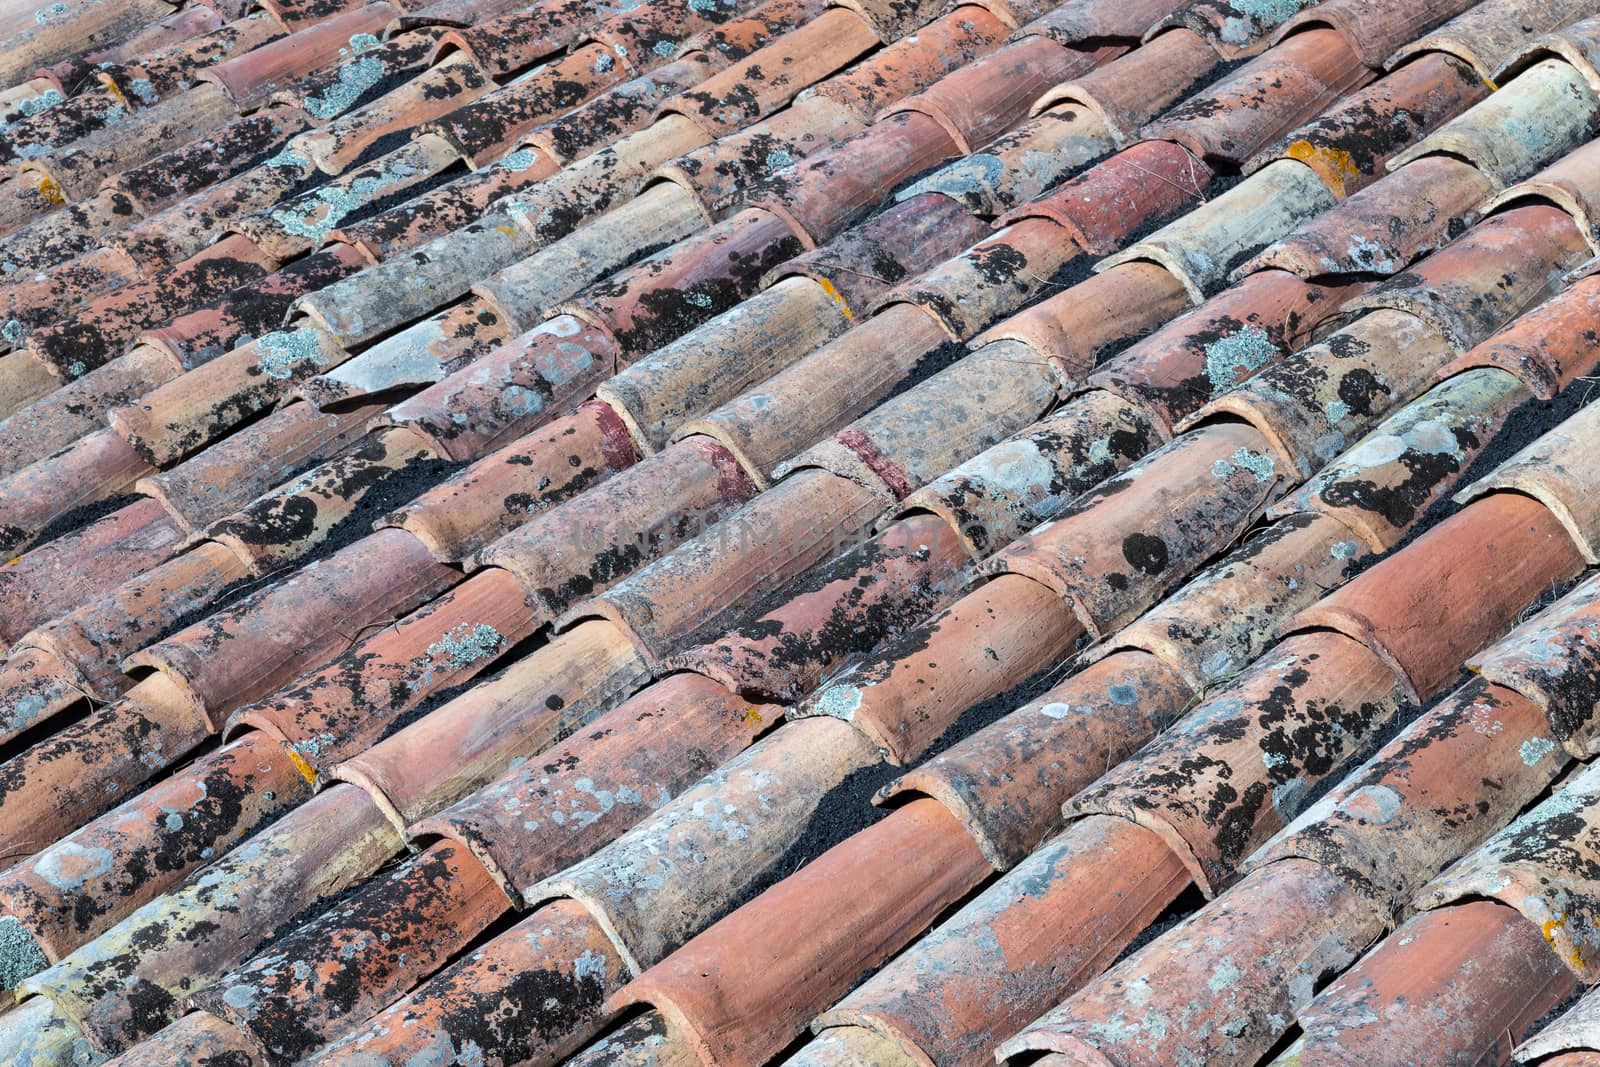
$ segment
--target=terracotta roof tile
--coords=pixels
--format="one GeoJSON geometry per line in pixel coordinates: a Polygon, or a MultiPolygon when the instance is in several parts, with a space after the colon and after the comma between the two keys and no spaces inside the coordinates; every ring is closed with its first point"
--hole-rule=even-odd
{"type": "MultiPolygon", "coordinates": [[[[0,267],[7,278],[0,372],[0,523],[23,553],[0,572],[0,839],[0,1060],[361,1064],[414,1057],[555,1063],[945,1065],[1037,1048],[1048,1063],[1252,1062],[1275,1053],[1356,1057],[1434,1032],[1499,1057],[1575,979],[1511,907],[1463,903],[1440,881],[1422,917],[1357,960],[1441,866],[1479,847],[1591,748],[1587,593],[1501,633],[1594,557],[1584,411],[1454,500],[1449,494],[1585,399],[1593,270],[1591,4],[1197,3],[641,3],[243,4],[4,14],[0,267]],[[1475,985],[1417,964],[1419,946],[1444,959],[1487,953],[1544,980],[1486,985],[1471,1027],[1415,1001],[1475,985]],[[1192,884],[1219,899],[1129,953],[1149,924],[1188,909],[1192,884]],[[1404,725],[1469,659],[1482,676],[1404,725]],[[1350,989],[1383,1021],[1350,1027],[1350,989]]],[[[1548,850],[1526,849],[1528,913],[1588,898],[1548,850]]],[[[1458,870],[1505,871],[1495,845],[1458,870]]]]}

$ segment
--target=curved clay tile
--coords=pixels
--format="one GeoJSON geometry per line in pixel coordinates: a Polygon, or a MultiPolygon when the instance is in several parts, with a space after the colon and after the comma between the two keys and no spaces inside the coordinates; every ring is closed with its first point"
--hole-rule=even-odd
{"type": "Polygon", "coordinates": [[[312,797],[311,790],[285,752],[262,736],[224,747],[201,758],[183,772],[161,782],[0,875],[0,896],[9,917],[22,926],[48,962],[57,962],[179,883],[187,873],[312,797]],[[105,866],[82,864],[84,857],[123,856],[127,862],[105,866]]]}
{"type": "Polygon", "coordinates": [[[1494,440],[1516,410],[1532,397],[1516,378],[1496,368],[1481,368],[1456,375],[1385,419],[1371,433],[1319,472],[1275,508],[1282,513],[1303,510],[1332,514],[1376,552],[1386,551],[1401,540],[1406,529],[1436,501],[1494,440]]]}
{"type": "Polygon", "coordinates": [[[701,933],[615,994],[607,1004],[612,1011],[645,1005],[667,1017],[672,1035],[667,1042],[683,1042],[698,1055],[690,1061],[738,1067],[759,1067],[804,1030],[810,1016],[846,990],[865,971],[875,968],[979,883],[989,869],[969,837],[938,803],[915,799],[876,824],[860,831],[701,933]],[[883,892],[855,893],[853,884],[870,884],[883,892]]]}
{"type": "Polygon", "coordinates": [[[369,880],[338,909],[328,911],[290,933],[186,1002],[190,1010],[209,1011],[247,1034],[276,1062],[298,1060],[344,1032],[350,1018],[361,1019],[387,1004],[466,947],[483,928],[506,911],[508,902],[462,847],[446,842],[413,856],[389,874],[369,880]]]}
{"type": "Polygon", "coordinates": [[[1421,4],[1405,0],[1328,0],[1308,5],[1273,34],[1274,43],[1310,27],[1332,28],[1373,70],[1382,70],[1395,51],[1473,6],[1473,0],[1425,0],[1421,4]]]}
{"type": "Polygon", "coordinates": [[[1386,64],[1392,68],[1411,57],[1430,52],[1442,52],[1467,62],[1478,75],[1494,87],[1497,70],[1531,35],[1554,30],[1592,13],[1592,7],[1583,0],[1560,0],[1534,3],[1527,0],[1487,0],[1468,8],[1433,32],[1424,35],[1399,48],[1386,64]]]}
{"type": "Polygon", "coordinates": [[[1518,201],[1540,200],[1555,204],[1570,213],[1584,233],[1592,250],[1600,251],[1600,191],[1595,177],[1596,167],[1600,162],[1600,145],[1590,142],[1564,156],[1526,180],[1502,190],[1484,204],[1482,209],[1486,214],[1518,201]]]}
{"type": "Polygon", "coordinates": [[[1495,80],[1502,83],[1511,80],[1517,73],[1547,56],[1559,56],[1581,72],[1592,88],[1600,92],[1600,69],[1595,61],[1600,55],[1600,17],[1592,16],[1568,24],[1552,32],[1534,38],[1509,56],[1494,73],[1495,80]]]}
{"type": "Polygon", "coordinates": [[[826,1012],[813,1024],[822,1034],[788,1062],[807,1067],[853,1067],[862,1061],[848,1056],[835,1062],[821,1046],[832,1037],[860,1049],[868,1032],[889,1037],[893,1044],[867,1061],[885,1067],[909,1067],[913,1064],[978,1062],[1063,992],[1102,970],[1132,940],[1132,931],[1155,919],[1187,881],[1187,872],[1157,836],[1122,819],[1090,816],[1024,859],[1011,876],[996,882],[928,936],[826,1012]],[[993,983],[1000,974],[1006,975],[1005,996],[993,997],[993,983]],[[1084,905],[1089,898],[1117,903],[1116,911],[1084,905]]]}
{"type": "Polygon", "coordinates": [[[1543,940],[1539,927],[1498,902],[1480,900],[1419,915],[1397,930],[1299,1014],[1301,1059],[1340,1066],[1371,1062],[1376,1054],[1399,1067],[1436,1063],[1439,1056],[1505,1062],[1512,1048],[1541,1018],[1571,996],[1578,985],[1543,940]],[[1460,1017],[1443,1006],[1464,1001],[1475,1005],[1475,1010],[1460,1017]]]}
{"type": "Polygon", "coordinates": [[[641,459],[624,423],[608,405],[593,400],[579,409],[482,458],[445,481],[422,493],[415,500],[380,520],[379,526],[400,528],[420,539],[441,562],[460,562],[539,513],[585,491],[641,459]]]}
{"type": "Polygon", "coordinates": [[[1306,277],[1349,275],[1394,276],[1418,259],[1437,250],[1478,219],[1494,186],[1472,165],[1444,154],[1419,158],[1309,220],[1234,271],[1236,279],[1264,269],[1284,269],[1306,277]]]}
{"type": "Polygon", "coordinates": [[[1198,92],[1143,129],[1145,138],[1173,140],[1204,160],[1239,166],[1265,147],[1365,82],[1372,74],[1332,29],[1315,28],[1292,36],[1209,87],[1198,92]]]}
{"type": "MultiPolygon", "coordinates": [[[[4,450],[0,471],[9,476],[96,431],[105,412],[115,405],[125,404],[176,376],[176,368],[166,354],[136,346],[131,352],[63,386],[53,374],[47,381],[57,386],[0,423],[0,449],[4,450]]],[[[26,352],[7,357],[23,359],[40,370],[45,369],[26,352]]]]}
{"type": "Polygon", "coordinates": [[[175,1056],[187,1063],[208,1067],[225,1064],[238,1064],[242,1067],[255,1067],[259,1061],[259,1051],[257,1045],[229,1024],[208,1013],[196,1012],[187,1015],[161,1031],[158,1039],[141,1042],[117,1057],[124,1067],[159,1067],[175,1056]]]}
{"type": "Polygon", "coordinates": [[[22,989],[30,995],[45,995],[60,1004],[96,1048],[118,1052],[155,1032],[181,1014],[181,996],[224,975],[283,923],[309,907],[325,903],[363,872],[370,872],[402,846],[399,837],[359,790],[335,789],[317,795],[245,844],[214,860],[206,875],[150,902],[92,942],[27,980],[22,989]],[[141,993],[124,996],[124,979],[141,993]]]}
{"type": "Polygon", "coordinates": [[[659,961],[706,925],[711,916],[722,914],[753,877],[772,866],[799,837],[825,794],[852,773],[878,761],[871,745],[848,724],[824,718],[786,725],[749,748],[599,852],[534,887],[523,896],[530,906],[568,897],[584,905],[599,922],[634,973],[659,961]]]}
{"type": "Polygon", "coordinates": [[[98,430],[80,438],[67,447],[14,472],[0,482],[0,554],[19,555],[51,527],[80,508],[119,494],[150,470],[141,457],[112,430],[98,430]]]}
{"type": "MultiPolygon", "coordinates": [[[[134,106],[146,106],[191,86],[200,71],[237,53],[242,54],[285,35],[283,27],[265,13],[258,13],[224,23],[219,21],[206,26],[204,30],[162,47],[135,51],[120,49],[121,55],[109,56],[93,65],[92,73],[96,80],[118,92],[134,106]]],[[[190,14],[208,9],[188,8],[190,14]]]]}
{"type": "Polygon", "coordinates": [[[1077,496],[1120,472],[1158,446],[1165,439],[1141,409],[1106,392],[1096,389],[1070,400],[1056,412],[946,472],[905,499],[900,514],[933,513],[948,522],[972,557],[980,559],[1020,537],[1027,531],[1056,516],[1077,496]]]}
{"type": "Polygon", "coordinates": [[[529,760],[455,804],[406,828],[413,843],[442,838],[467,848],[510,899],[516,901],[542,879],[591,854],[740,751],[780,718],[781,707],[746,701],[698,674],[677,674],[656,683],[586,724],[578,733],[529,760]]]}
{"type": "Polygon", "coordinates": [[[1553,58],[1537,64],[1418,143],[1391,157],[1387,164],[1392,170],[1431,153],[1445,153],[1468,161],[1502,189],[1531,174],[1541,166],[1587,142],[1595,114],[1600,111],[1600,98],[1572,66],[1553,58]]]}
{"type": "MultiPolygon", "coordinates": [[[[1161,425],[1165,433],[1206,404],[1307,343],[1335,313],[1353,289],[1350,285],[1309,283],[1282,271],[1266,270],[1254,273],[1115,356],[1085,379],[1085,388],[1105,390],[1137,404],[1161,425]]],[[[1124,277],[1132,268],[1159,269],[1171,280],[1171,274],[1150,264],[1130,263],[1095,276],[1097,280],[1124,277]]]]}
{"type": "Polygon", "coordinates": [[[269,696],[233,712],[223,732],[226,738],[257,729],[282,742],[306,777],[326,782],[325,770],[390,733],[406,713],[435,694],[464,684],[532,633],[536,627],[513,577],[492,569],[471,578],[361,640],[337,658],[297,679],[269,696]]]}
{"type": "Polygon", "coordinates": [[[967,561],[949,525],[929,515],[893,523],[883,533],[758,600],[761,605],[773,603],[771,609],[737,625],[714,640],[667,658],[666,667],[705,674],[734,691],[769,699],[796,700],[818,684],[825,674],[855,655],[862,655],[946,605],[957,593],[967,561]]]}
{"type": "Polygon", "coordinates": [[[673,62],[619,85],[565,114],[536,128],[521,139],[519,151],[529,149],[542,154],[555,166],[565,166],[602,149],[626,135],[643,130],[657,119],[660,108],[665,101],[702,83],[719,70],[719,62],[704,52],[689,52],[673,62]]]}
{"type": "Polygon", "coordinates": [[[359,785],[400,830],[459,801],[513,769],[519,761],[532,760],[589,721],[620,704],[651,678],[629,642],[611,625],[599,621],[581,624],[556,636],[491,679],[469,689],[332,770],[332,777],[359,785]]]}
{"type": "Polygon", "coordinates": [[[666,447],[673,432],[688,419],[730,400],[842,334],[850,326],[850,312],[826,286],[803,276],[786,278],[628,366],[596,388],[596,397],[611,406],[641,450],[648,454],[666,447]]]}
{"type": "MultiPolygon", "coordinates": [[[[570,609],[558,625],[596,613],[616,623],[652,665],[744,619],[754,594],[784,583],[834,555],[882,514],[886,497],[852,481],[810,469],[791,477],[718,517],[718,525],[645,562],[643,566],[612,584],[596,582],[594,599],[566,598],[570,609]]],[[[542,596],[540,600],[558,606],[557,597],[542,596]]]]}
{"type": "Polygon", "coordinates": [[[1334,205],[1332,194],[1311,169],[1289,159],[1274,162],[1215,198],[1205,202],[1150,235],[1095,264],[1098,271],[1124,263],[1148,259],[1167,267],[1182,280],[1196,305],[1223,288],[1233,267],[1256,254],[1261,248],[1334,205]]]}
{"type": "Polygon", "coordinates": [[[1385,175],[1384,163],[1395,153],[1410,146],[1443,123],[1459,115],[1487,95],[1487,88],[1465,65],[1447,56],[1429,53],[1351,95],[1253,158],[1245,168],[1252,171],[1275,159],[1294,158],[1309,165],[1339,198],[1358,192],[1385,175]]]}
{"type": "Polygon", "coordinates": [[[319,22],[302,27],[293,27],[289,36],[265,43],[240,55],[205,68],[198,76],[199,80],[222,86],[240,111],[250,110],[262,104],[278,89],[289,85],[302,76],[337,60],[341,49],[348,49],[350,38],[381,33],[384,26],[398,14],[398,9],[385,1],[356,7],[319,22]]]}
{"type": "Polygon", "coordinates": [[[499,1062],[556,1062],[574,1050],[605,1021],[600,1008],[608,994],[628,980],[627,967],[600,926],[580,903],[564,900],[551,902],[454,964],[412,994],[380,1012],[369,1026],[330,1047],[311,1061],[319,1065],[356,1064],[377,1056],[399,1062],[444,1046],[454,1055],[492,1047],[499,1062]]]}

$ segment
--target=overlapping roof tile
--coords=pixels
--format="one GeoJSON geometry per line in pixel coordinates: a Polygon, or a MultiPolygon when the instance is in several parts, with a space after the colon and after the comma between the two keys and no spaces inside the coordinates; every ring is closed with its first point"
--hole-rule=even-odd
{"type": "Polygon", "coordinates": [[[1595,718],[1596,340],[1600,293],[1600,13],[1592,1],[1180,0],[541,0],[68,1],[0,18],[0,640],[0,1062],[78,1064],[964,1067],[991,1061],[1067,1065],[1590,1063],[1600,1052],[1589,985],[1600,967],[1595,718]]]}

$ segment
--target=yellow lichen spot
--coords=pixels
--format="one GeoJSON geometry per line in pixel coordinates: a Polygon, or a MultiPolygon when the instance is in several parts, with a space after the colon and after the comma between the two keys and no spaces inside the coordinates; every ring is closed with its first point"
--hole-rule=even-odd
{"type": "Polygon", "coordinates": [[[748,724],[758,724],[763,721],[763,717],[758,713],[754,707],[748,707],[743,714],[743,721],[748,724]]]}
{"type": "Polygon", "coordinates": [[[112,78],[106,78],[101,82],[111,95],[112,95],[125,107],[131,107],[124,93],[112,78]]]}
{"type": "Polygon", "coordinates": [[[314,785],[316,777],[316,771],[299,753],[292,748],[288,748],[291,761],[297,770],[308,783],[314,785]]]}
{"type": "Polygon", "coordinates": [[[498,225],[494,228],[503,235],[509,238],[514,238],[518,236],[518,232],[514,227],[507,225],[498,225]]]}
{"type": "Polygon", "coordinates": [[[837,304],[847,321],[854,322],[854,316],[845,299],[832,283],[824,278],[817,278],[817,282],[826,294],[837,304]]]}
{"type": "Polygon", "coordinates": [[[55,204],[65,203],[66,199],[60,185],[46,173],[40,177],[38,188],[41,195],[48,203],[55,204]]]}
{"type": "MultiPolygon", "coordinates": [[[[1547,920],[1541,925],[1541,932],[1547,943],[1559,955],[1563,954],[1561,948],[1556,942],[1555,938],[1556,932],[1566,925],[1567,916],[1562,915],[1553,919],[1547,920]]],[[[1576,970],[1581,970],[1584,965],[1577,945],[1575,943],[1567,955],[1567,963],[1576,970]]]]}
{"type": "Polygon", "coordinates": [[[1484,84],[1488,87],[1491,92],[1498,91],[1498,87],[1494,81],[1488,78],[1483,79],[1484,84]]]}
{"type": "Polygon", "coordinates": [[[1290,144],[1285,153],[1287,157],[1305,163],[1318,173],[1338,197],[1346,196],[1347,183],[1360,180],[1361,170],[1349,153],[1341,149],[1314,145],[1302,138],[1290,144]]]}

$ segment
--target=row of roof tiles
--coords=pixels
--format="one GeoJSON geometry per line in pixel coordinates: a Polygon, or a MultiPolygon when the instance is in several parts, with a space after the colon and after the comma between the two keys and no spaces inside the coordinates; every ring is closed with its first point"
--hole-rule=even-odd
{"type": "MultiPolygon", "coordinates": [[[[1317,604],[1371,553],[1391,549],[1534,399],[1557,395],[1586,373],[1582,280],[1515,322],[1592,252],[1585,136],[1597,102],[1585,26],[1532,40],[1588,11],[1497,4],[1411,9],[1333,1],[1287,26],[1266,52],[1273,16],[1213,6],[1067,4],[1001,44],[1020,12],[816,9],[643,6],[596,25],[551,5],[475,22],[463,6],[396,19],[379,76],[386,93],[343,117],[321,102],[370,76],[369,53],[331,66],[256,165],[169,208],[81,211],[51,152],[29,153],[15,176],[75,200],[7,238],[44,276],[13,291],[16,458],[3,493],[13,544],[42,543],[9,568],[11,758],[0,816],[20,861],[2,876],[9,972],[24,998],[0,1023],[13,1056],[295,1060],[346,1034],[323,1062],[401,1062],[412,1055],[549,1061],[574,1050],[630,1004],[651,1007],[577,1061],[765,1062],[834,998],[1000,870],[1014,870],[883,975],[970,973],[991,1017],[873,1008],[874,978],[798,1057],[841,1062],[977,1058],[1102,967],[1191,880],[1217,893],[1248,853],[1544,589],[1589,561],[1582,485],[1583,417],[1501,474],[1494,492],[1421,540],[1317,604]],[[1057,688],[907,776],[908,802],[745,904],[840,786],[874,766],[915,763],[972,706],[1063,662],[1086,637],[1113,649],[1057,688]],[[1126,879],[1130,895],[1074,925],[974,910],[1055,847],[1048,879],[1126,879]],[[976,921],[1064,935],[1032,990],[962,934],[976,921]],[[1427,558],[1482,582],[1420,640],[1412,616],[1442,584],[1427,558]],[[65,534],[76,505],[138,484],[142,496],[65,534]],[[1060,805],[1175,719],[1179,726],[1076,800],[1065,836],[1060,805]],[[1214,747],[1210,775],[1156,769],[1214,747]],[[506,161],[429,187],[435,176],[513,148],[506,161]],[[452,696],[510,648],[524,653],[495,677],[452,696]],[[423,192],[350,228],[368,203],[423,192]],[[1208,201],[1205,189],[1242,166],[1249,178],[1208,201]],[[864,866],[899,891],[858,892],[864,866]],[[368,537],[358,527],[415,495],[368,537]],[[78,718],[83,692],[113,703],[78,718]],[[410,840],[418,854],[374,879],[410,840]],[[1264,513],[1265,532],[1226,551],[1264,513]]],[[[1277,956],[1249,993],[1295,1009],[1209,1027],[1175,964],[1151,964],[1190,1027],[1164,1047],[1171,1016],[1100,1018],[1093,981],[1018,1045],[1096,1062],[1249,1062],[1317,1012],[1277,956]]],[[[266,33],[256,49],[197,76],[247,113],[285,70],[266,33]]],[[[1360,950],[1358,891],[1312,911],[1360,950]]],[[[270,11],[293,43],[349,14],[270,11]]],[[[107,166],[159,138],[152,122],[100,149],[107,166]]],[[[1480,827],[1487,834],[1542,788],[1537,773],[1480,827]]],[[[189,116],[222,97],[204,88],[169,111],[189,116]]],[[[1284,953],[1315,938],[1291,922],[1284,953]]]]}

